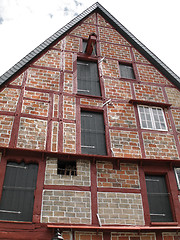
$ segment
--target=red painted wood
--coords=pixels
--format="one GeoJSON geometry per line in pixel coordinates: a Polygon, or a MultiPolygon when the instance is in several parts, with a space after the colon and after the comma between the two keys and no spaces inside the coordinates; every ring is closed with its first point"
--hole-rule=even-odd
{"type": "Polygon", "coordinates": [[[136,231],[141,232],[139,231],[146,232],[150,232],[165,231],[167,232],[175,230],[174,231],[180,230],[180,226],[117,226],[119,225],[115,226],[103,225],[102,227],[89,225],[71,225],[65,224],[67,225],[53,224],[47,224],[47,227],[50,228],[59,228],[64,230],[67,229],[85,230],[89,230],[102,231],[116,231],[127,232],[136,231]]]}
{"type": "Polygon", "coordinates": [[[58,115],[59,119],[59,123],[58,134],[58,152],[63,152],[63,96],[61,93],[59,96],[59,111],[58,109],[59,113],[59,117],[58,115]]]}
{"type": "Polygon", "coordinates": [[[51,146],[52,130],[52,125],[53,109],[53,94],[51,93],[50,92],[49,97],[50,101],[49,106],[48,116],[47,129],[46,145],[46,149],[47,151],[51,151],[51,146]]]}
{"type": "Polygon", "coordinates": [[[145,177],[144,171],[142,167],[143,166],[139,166],[139,175],[140,183],[141,191],[142,199],[144,214],[145,225],[151,226],[150,225],[150,217],[149,204],[148,202],[147,191],[145,177]]]}
{"type": "Polygon", "coordinates": [[[139,84],[140,82],[140,80],[138,70],[136,64],[135,57],[131,46],[130,50],[132,61],[133,70],[134,72],[135,78],[138,82],[139,84]]]}
{"type": "Polygon", "coordinates": [[[42,199],[42,195],[44,183],[45,173],[46,162],[45,159],[42,158],[39,162],[39,166],[37,180],[35,194],[34,204],[33,217],[33,223],[40,223],[41,213],[42,199]]]}
{"type": "Polygon", "coordinates": [[[91,190],[90,187],[82,186],[75,186],[71,185],[73,186],[61,185],[44,185],[44,189],[53,190],[68,190],[72,191],[70,190],[75,191],[89,191],[91,190]]]}
{"type": "Polygon", "coordinates": [[[101,187],[98,187],[97,190],[99,192],[114,192],[129,193],[141,193],[141,189],[132,189],[128,188],[130,189],[126,188],[109,188],[103,187],[105,188],[101,187]]]}
{"type": "Polygon", "coordinates": [[[20,120],[21,108],[22,110],[23,97],[25,89],[25,85],[27,78],[27,72],[28,71],[24,72],[23,81],[22,83],[21,90],[19,98],[16,109],[15,116],[12,128],[10,141],[9,143],[9,147],[16,147],[17,143],[18,135],[20,120]]]}
{"type": "Polygon", "coordinates": [[[129,99],[129,103],[136,104],[142,104],[140,105],[144,104],[143,105],[155,106],[165,108],[169,108],[172,104],[160,102],[147,101],[143,100],[131,99],[130,101],[129,99]]]}
{"type": "MultiPolygon", "coordinates": [[[[142,158],[146,158],[145,150],[144,145],[142,133],[142,130],[140,124],[139,116],[138,112],[137,105],[135,105],[134,108],[136,120],[137,127],[138,131],[139,139],[139,143],[140,145],[142,158]]],[[[134,88],[133,87],[131,88],[134,93],[132,94],[135,96],[134,88]]]]}
{"type": "Polygon", "coordinates": [[[94,34],[90,34],[87,42],[87,46],[85,50],[85,53],[89,55],[91,55],[93,51],[93,47],[96,43],[97,37],[95,33],[94,34]]]}
{"type": "Polygon", "coordinates": [[[92,162],[91,163],[91,207],[92,221],[92,225],[99,225],[97,217],[98,210],[97,201],[97,179],[96,162],[94,161],[92,162]]]}
{"type": "Polygon", "coordinates": [[[157,231],[156,234],[156,240],[162,240],[163,239],[162,234],[160,231],[157,231]]]}
{"type": "Polygon", "coordinates": [[[39,102],[48,103],[51,101],[45,100],[36,99],[25,97],[22,99],[27,100],[39,102]]]}
{"type": "Polygon", "coordinates": [[[80,102],[80,98],[76,98],[76,153],[79,154],[81,153],[81,115],[80,102]]]}
{"type": "Polygon", "coordinates": [[[41,69],[53,71],[58,71],[59,73],[60,69],[61,68],[57,68],[42,66],[33,64],[32,63],[31,68],[41,69]]]}
{"type": "MultiPolygon", "coordinates": [[[[169,118],[170,118],[171,125],[173,132],[174,137],[176,146],[177,147],[177,151],[180,159],[180,145],[178,137],[178,135],[175,124],[171,110],[172,109],[168,109],[169,118]]],[[[168,98],[166,93],[165,88],[162,88],[164,97],[167,103],[169,103],[168,98]]]]}
{"type": "Polygon", "coordinates": [[[41,116],[39,115],[35,115],[31,114],[21,113],[20,116],[21,117],[29,118],[43,120],[48,121],[48,117],[41,116]]]}
{"type": "Polygon", "coordinates": [[[109,129],[108,118],[107,105],[105,105],[104,108],[104,120],[105,132],[105,136],[106,146],[107,154],[108,156],[112,156],[111,144],[110,139],[110,133],[109,129]]]}
{"type": "Polygon", "coordinates": [[[14,112],[0,111],[0,115],[11,116],[15,116],[15,113],[14,112]]]}
{"type": "Polygon", "coordinates": [[[111,240],[111,233],[109,232],[103,232],[103,240],[111,240]]]}
{"type": "Polygon", "coordinates": [[[1,157],[0,166],[0,177],[1,175],[0,180],[0,200],[1,198],[3,187],[4,179],[6,170],[6,166],[7,162],[4,155],[1,157]]]}

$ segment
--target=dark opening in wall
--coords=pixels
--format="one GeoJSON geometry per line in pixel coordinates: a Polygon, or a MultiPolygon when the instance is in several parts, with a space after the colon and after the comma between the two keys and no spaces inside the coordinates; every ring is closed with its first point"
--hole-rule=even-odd
{"type": "Polygon", "coordinates": [[[57,174],[71,176],[77,176],[76,161],[64,161],[58,160],[58,163],[57,174]]]}

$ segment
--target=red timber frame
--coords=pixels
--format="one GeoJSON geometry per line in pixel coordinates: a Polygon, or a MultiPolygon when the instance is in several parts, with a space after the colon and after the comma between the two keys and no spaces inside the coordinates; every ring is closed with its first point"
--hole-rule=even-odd
{"type": "MultiPolygon", "coordinates": [[[[80,45],[80,53],[73,53],[73,71],[64,70],[63,60],[59,69],[39,66],[31,64],[28,67],[57,71],[60,73],[59,86],[59,91],[39,89],[25,86],[27,79],[27,71],[24,75],[22,86],[8,84],[9,88],[20,89],[20,95],[17,107],[16,112],[10,112],[0,111],[0,115],[7,115],[15,117],[10,141],[9,148],[0,148],[3,154],[0,166],[0,197],[1,195],[7,160],[12,159],[15,161],[22,161],[29,162],[33,161],[39,164],[39,169],[37,183],[37,189],[35,195],[33,218],[32,224],[28,223],[22,223],[4,222],[0,221],[0,235],[1,230],[5,232],[3,236],[7,236],[12,239],[22,239],[26,236],[33,236],[28,233],[33,231],[43,239],[50,239],[52,236],[51,228],[74,229],[85,231],[103,231],[105,240],[110,240],[110,231],[131,231],[144,232],[155,231],[157,234],[157,239],[161,240],[161,231],[176,231],[180,230],[180,226],[172,226],[180,223],[180,215],[177,184],[173,172],[173,166],[180,167],[179,160],[155,159],[147,159],[142,135],[143,131],[147,131],[160,132],[153,130],[145,130],[141,129],[138,115],[137,104],[154,104],[150,102],[137,101],[134,88],[133,83],[141,83],[140,79],[138,75],[137,64],[143,64],[135,60],[134,54],[131,46],[122,45],[130,48],[132,61],[124,61],[124,63],[132,64],[135,75],[135,79],[128,79],[116,78],[119,80],[129,82],[131,89],[131,95],[133,100],[130,103],[134,104],[134,108],[137,126],[138,127],[133,129],[117,127],[108,127],[107,105],[100,107],[91,107],[81,104],[81,99],[84,98],[95,100],[101,100],[105,103],[109,99],[105,97],[105,92],[103,76],[100,66],[98,65],[100,84],[102,96],[89,96],[81,94],[77,94],[77,59],[99,62],[102,58],[100,50],[100,42],[98,29],[97,12],[96,14],[96,38],[97,56],[92,56],[82,52],[82,38],[79,37],[80,45]],[[40,221],[42,194],[43,189],[72,190],[91,191],[92,226],[63,225],[49,224],[47,230],[47,224],[41,224],[40,221]],[[106,226],[100,227],[96,216],[97,210],[97,192],[118,192],[141,193],[143,202],[145,226],[130,226],[106,226]],[[66,186],[44,185],[45,163],[46,156],[61,158],[67,160],[76,160],[80,158],[91,160],[91,187],[66,186]],[[168,224],[166,223],[156,226],[150,222],[148,201],[145,180],[145,173],[154,174],[161,174],[166,175],[167,184],[168,188],[171,193],[171,203],[174,219],[174,223],[168,224]],[[111,161],[116,167],[118,162],[137,163],[139,166],[140,183],[141,189],[98,188],[97,183],[96,160],[111,161]],[[106,142],[107,148],[107,156],[85,155],[81,155],[81,134],[80,113],[81,109],[90,111],[98,111],[103,112],[104,116],[106,142]],[[17,145],[17,139],[20,121],[20,117],[25,117],[46,120],[48,124],[46,144],[45,150],[41,151],[36,151],[25,149],[16,149],[17,145]],[[132,131],[138,132],[142,158],[123,158],[112,157],[110,142],[109,129],[132,131]],[[25,90],[41,92],[49,94],[49,101],[43,101],[49,103],[49,109],[48,116],[44,117],[29,114],[21,113],[23,97],[25,90]],[[63,153],[63,122],[77,122],[76,127],[76,154],[63,153]],[[76,120],[63,119],[63,96],[74,96],[76,99],[76,120]],[[59,128],[57,153],[51,151],[52,120],[59,122],[59,128]],[[63,92],[64,74],[69,73],[73,74],[73,94],[63,92]],[[57,117],[53,117],[53,94],[59,95],[59,112],[57,117]],[[26,233],[17,233],[16,238],[14,238],[13,232],[18,232],[19,228],[28,232],[26,233]],[[6,229],[14,228],[12,233],[7,233],[6,229]]],[[[143,82],[143,84],[155,85],[161,87],[165,101],[165,105],[160,103],[158,105],[168,109],[172,130],[168,129],[168,133],[173,134],[178,152],[180,157],[180,146],[178,140],[179,133],[177,133],[169,102],[165,90],[165,85],[158,83],[149,83],[143,82]]],[[[63,58],[65,53],[70,51],[65,50],[65,44],[63,39],[61,50],[52,46],[51,48],[60,52],[63,58]]],[[[129,103],[129,100],[113,100],[118,103],[129,103]]],[[[108,59],[121,61],[118,59],[108,58],[108,59]]],[[[39,58],[46,52],[43,52],[39,58]]],[[[113,78],[105,76],[112,80],[113,78]]]]}

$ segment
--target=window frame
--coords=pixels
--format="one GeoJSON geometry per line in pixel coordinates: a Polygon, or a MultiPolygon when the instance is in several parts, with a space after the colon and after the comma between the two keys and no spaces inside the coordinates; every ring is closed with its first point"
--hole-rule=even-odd
{"type": "Polygon", "coordinates": [[[175,167],[174,170],[176,180],[177,184],[178,190],[180,190],[180,177],[179,179],[177,171],[178,169],[180,173],[180,167],[175,167]]]}
{"type": "Polygon", "coordinates": [[[174,225],[174,224],[176,225],[174,213],[174,210],[172,200],[173,202],[171,195],[171,190],[169,185],[168,180],[167,172],[162,173],[158,172],[145,172],[144,175],[145,178],[146,192],[147,199],[149,212],[149,216],[151,225],[156,225],[156,224],[160,225],[166,223],[174,225]],[[166,186],[167,193],[166,193],[168,197],[169,203],[168,207],[165,209],[169,208],[171,212],[172,221],[152,221],[151,217],[150,206],[148,196],[147,186],[146,181],[146,177],[149,176],[153,177],[155,176],[159,177],[158,176],[162,177],[163,175],[166,186]]]}
{"type": "MultiPolygon", "coordinates": [[[[99,71],[98,62],[96,58],[87,59],[87,58],[78,57],[76,62],[77,70],[77,94],[88,96],[99,98],[102,98],[102,90],[100,76],[99,71]],[[97,70],[97,79],[98,85],[99,89],[98,87],[99,94],[88,93],[93,91],[94,91],[95,87],[93,88],[85,89],[81,89],[79,88],[78,73],[78,61],[80,66],[80,64],[83,64],[79,62],[85,62],[84,63],[84,65],[86,61],[87,63],[87,65],[92,63],[96,64],[97,70]]],[[[89,81],[86,80],[87,83],[91,83],[94,81],[88,80],[89,81]]]]}
{"type": "Polygon", "coordinates": [[[120,78],[125,79],[132,80],[136,80],[136,77],[133,65],[132,63],[119,62],[119,68],[120,74],[120,78]],[[130,73],[132,74],[129,74],[134,76],[132,77],[130,77],[130,78],[126,76],[121,76],[123,75],[122,72],[121,66],[123,66],[127,67],[131,69],[130,73]]]}
{"type": "MultiPolygon", "coordinates": [[[[139,104],[137,107],[138,109],[138,113],[139,117],[140,125],[142,129],[152,130],[159,131],[168,131],[168,129],[166,119],[164,112],[164,109],[160,107],[155,106],[151,106],[139,104]],[[140,107],[147,108],[149,109],[150,117],[151,118],[150,121],[151,119],[152,128],[151,128],[147,126],[148,127],[143,127],[142,123],[142,119],[140,111],[140,107]],[[165,125],[165,129],[161,129],[157,128],[156,127],[153,111],[153,107],[155,109],[160,109],[162,114],[163,120],[165,122],[163,122],[165,125]]],[[[161,122],[160,122],[158,118],[158,120],[159,126],[161,122]]],[[[147,121],[146,122],[147,124],[147,121]]]]}
{"type": "MultiPolygon", "coordinates": [[[[81,125],[81,138],[80,136],[81,140],[80,148],[81,150],[81,154],[95,155],[106,156],[108,155],[107,143],[106,134],[105,121],[104,116],[104,112],[102,111],[98,111],[94,109],[81,109],[80,113],[81,125]],[[103,139],[104,143],[104,154],[98,154],[97,152],[95,153],[82,153],[82,146],[86,146],[87,145],[82,145],[82,114],[83,112],[88,113],[86,112],[90,113],[101,114],[103,122],[102,127],[103,125],[104,131],[103,130],[104,137],[103,139]]],[[[94,147],[96,150],[97,146],[92,146],[94,150],[94,147]]]]}
{"type": "MultiPolygon", "coordinates": [[[[45,172],[45,164],[44,157],[42,153],[33,154],[32,151],[26,151],[22,154],[21,150],[14,149],[10,151],[11,152],[3,155],[0,162],[0,176],[1,174],[0,183],[0,199],[1,199],[3,188],[4,181],[6,170],[6,166],[8,161],[19,163],[23,161],[25,164],[34,163],[38,165],[37,179],[36,184],[36,188],[34,192],[34,201],[32,217],[32,221],[24,222],[26,221],[18,221],[16,222],[25,223],[40,223],[41,215],[41,206],[42,208],[41,201],[41,197],[43,192],[43,188],[45,172]]],[[[11,220],[6,220],[7,223],[8,222],[15,222],[11,220]]],[[[4,222],[5,220],[0,220],[0,222],[4,222]]]]}
{"type": "MultiPolygon", "coordinates": [[[[5,186],[5,178],[7,170],[7,167],[13,166],[14,169],[21,168],[27,169],[25,168],[30,164],[37,165],[37,167],[35,171],[36,173],[36,181],[35,186],[30,188],[31,192],[32,191],[34,192],[30,194],[33,199],[32,206],[32,214],[27,217],[30,220],[19,219],[21,220],[14,218],[16,219],[1,219],[0,217],[0,221],[15,222],[13,221],[22,222],[32,223],[33,221],[35,208],[36,198],[36,191],[38,187],[38,181],[39,169],[40,163],[39,165],[38,161],[33,161],[25,160],[23,157],[21,160],[12,158],[9,158],[5,159],[4,169],[4,173],[2,185],[0,193],[0,202],[2,199],[3,193],[5,193],[5,191],[4,190],[12,189],[12,191],[15,191],[16,189],[19,191],[25,191],[26,194],[27,192],[29,187],[20,187],[16,185],[17,186],[5,186]],[[22,164],[23,162],[25,166],[16,166],[16,164],[18,165],[22,164]],[[11,165],[11,163],[15,163],[15,165],[11,165]],[[31,217],[31,221],[30,219],[31,217]],[[26,190],[23,190],[24,189],[26,190]]],[[[9,207],[7,210],[6,208],[7,213],[11,214],[11,211],[9,207]]],[[[25,180],[27,180],[28,175],[27,173],[25,180]]],[[[9,218],[11,218],[10,216],[9,218]]],[[[30,169],[29,170],[30,172],[30,169]]]]}

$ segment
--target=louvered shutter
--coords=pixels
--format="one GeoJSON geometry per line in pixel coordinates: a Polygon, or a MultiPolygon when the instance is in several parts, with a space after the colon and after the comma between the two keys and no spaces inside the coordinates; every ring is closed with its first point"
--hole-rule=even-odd
{"type": "Polygon", "coordinates": [[[81,149],[82,153],[87,154],[106,155],[106,150],[105,135],[104,122],[103,118],[103,114],[101,113],[92,112],[82,111],[81,116],[81,149]]]}
{"type": "Polygon", "coordinates": [[[32,221],[33,210],[34,200],[34,191],[36,188],[36,184],[38,168],[38,164],[30,164],[20,163],[20,164],[13,162],[8,162],[4,181],[2,195],[0,203],[0,220],[23,221],[32,221]]]}
{"type": "Polygon", "coordinates": [[[133,67],[129,65],[120,64],[120,68],[121,78],[135,79],[133,78],[135,78],[134,74],[133,67]]]}
{"type": "Polygon", "coordinates": [[[169,197],[169,192],[168,194],[165,178],[164,176],[146,176],[146,182],[148,199],[150,212],[151,221],[154,222],[172,222],[173,220],[170,204],[169,197]]]}
{"type": "Polygon", "coordinates": [[[101,96],[100,85],[98,73],[97,63],[93,62],[83,61],[77,61],[77,73],[78,89],[78,93],[84,94],[88,95],[101,96]]]}

